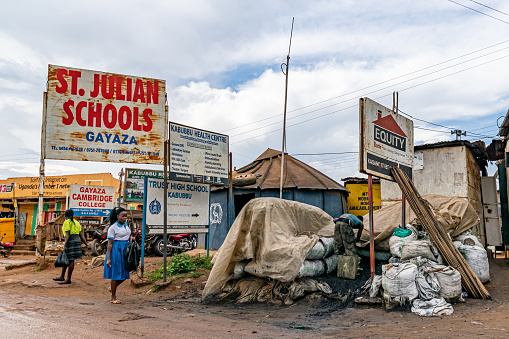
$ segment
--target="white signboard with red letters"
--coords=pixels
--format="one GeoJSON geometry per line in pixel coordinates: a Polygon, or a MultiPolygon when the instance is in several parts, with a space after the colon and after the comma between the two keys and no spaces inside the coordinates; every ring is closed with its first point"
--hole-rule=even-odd
{"type": "Polygon", "coordinates": [[[43,158],[50,159],[88,161],[163,164],[163,146],[167,136],[167,112],[165,104],[165,80],[160,80],[59,66],[49,65],[48,72],[47,98],[43,128],[43,158]]]}
{"type": "Polygon", "coordinates": [[[115,199],[115,188],[107,186],[76,185],[75,185],[70,185],[70,193],[69,208],[73,210],[75,216],[108,216],[114,207],[115,199]]]}
{"type": "Polygon", "coordinates": [[[377,176],[389,180],[393,180],[390,170],[392,166],[399,166],[411,179],[414,155],[413,121],[367,98],[360,98],[360,172],[377,176]]]}

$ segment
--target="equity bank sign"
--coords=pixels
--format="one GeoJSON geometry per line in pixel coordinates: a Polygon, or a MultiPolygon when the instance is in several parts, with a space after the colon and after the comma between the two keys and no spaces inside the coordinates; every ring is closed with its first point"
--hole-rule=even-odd
{"type": "Polygon", "coordinates": [[[406,118],[379,104],[367,98],[360,98],[360,171],[364,173],[371,174],[390,180],[393,180],[389,169],[394,166],[398,166],[411,177],[413,162],[413,124],[412,120],[406,118]]]}

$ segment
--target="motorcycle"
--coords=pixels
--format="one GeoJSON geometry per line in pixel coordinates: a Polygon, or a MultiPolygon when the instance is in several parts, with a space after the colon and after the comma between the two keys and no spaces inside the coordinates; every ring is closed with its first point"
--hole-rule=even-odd
{"type": "MultiPolygon", "coordinates": [[[[197,234],[168,234],[167,249],[167,255],[171,255],[176,252],[183,252],[197,248],[197,234]]],[[[159,256],[164,256],[164,246],[163,235],[155,235],[152,241],[152,251],[159,256]]]]}
{"type": "Polygon", "coordinates": [[[86,231],[92,239],[91,248],[92,255],[99,256],[105,254],[107,249],[107,231],[105,231],[97,229],[92,229],[94,230],[90,230],[86,231]]]}
{"type": "Polygon", "coordinates": [[[13,249],[13,247],[14,243],[5,243],[2,241],[6,233],[4,233],[4,234],[0,239],[0,254],[1,254],[6,258],[8,257],[13,249]]]}

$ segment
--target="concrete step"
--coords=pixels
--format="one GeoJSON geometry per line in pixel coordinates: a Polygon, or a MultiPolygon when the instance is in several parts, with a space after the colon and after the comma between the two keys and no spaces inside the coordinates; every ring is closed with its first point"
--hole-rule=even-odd
{"type": "Polygon", "coordinates": [[[36,241],[34,240],[22,239],[20,239],[16,241],[16,244],[23,245],[35,245],[36,241]]]}
{"type": "Polygon", "coordinates": [[[20,245],[16,243],[13,247],[13,250],[17,250],[34,251],[35,249],[35,245],[33,244],[22,244],[20,245]]]}
{"type": "Polygon", "coordinates": [[[10,255],[35,255],[35,251],[21,250],[12,250],[10,253],[10,255]]]}

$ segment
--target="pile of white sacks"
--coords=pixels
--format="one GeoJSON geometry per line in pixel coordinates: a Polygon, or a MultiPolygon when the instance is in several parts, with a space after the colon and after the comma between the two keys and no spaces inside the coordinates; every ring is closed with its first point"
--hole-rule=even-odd
{"type": "Polygon", "coordinates": [[[338,258],[336,254],[334,254],[334,238],[320,238],[319,240],[309,252],[306,257],[300,269],[298,277],[316,277],[325,274],[329,274],[335,270],[336,270],[338,258]]]}
{"type": "MultiPolygon", "coordinates": [[[[330,273],[336,270],[337,266],[338,256],[334,252],[334,238],[320,238],[319,240],[308,253],[299,271],[298,278],[311,277],[315,277],[330,273]]],[[[232,279],[239,279],[245,277],[245,267],[251,260],[243,260],[235,264],[234,271],[232,279]]]]}
{"type": "MultiPolygon", "coordinates": [[[[406,229],[412,232],[405,237],[403,231],[398,229],[390,239],[390,251],[393,257],[389,260],[389,264],[382,266],[382,276],[376,276],[371,287],[370,296],[375,297],[378,293],[381,284],[382,289],[381,293],[383,297],[386,308],[391,308],[411,302],[412,306],[412,312],[421,316],[434,316],[449,315],[453,313],[452,303],[462,301],[461,274],[452,267],[444,265],[440,255],[424,232],[419,232],[411,225],[407,225],[406,229]]],[[[476,237],[467,232],[454,239],[454,243],[467,261],[478,278],[484,283],[490,281],[488,259],[486,251],[476,237]]]]}

